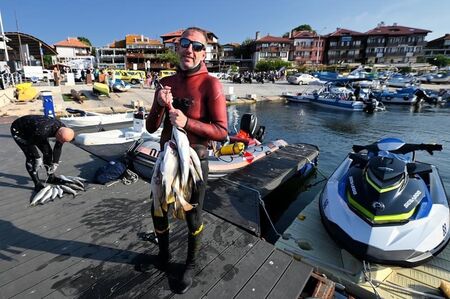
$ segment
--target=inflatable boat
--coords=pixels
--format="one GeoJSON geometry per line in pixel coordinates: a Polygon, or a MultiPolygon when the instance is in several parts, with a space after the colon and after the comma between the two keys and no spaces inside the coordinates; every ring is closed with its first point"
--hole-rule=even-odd
{"type": "Polygon", "coordinates": [[[132,122],[134,117],[134,112],[130,112],[113,114],[105,114],[99,113],[80,110],[76,109],[66,108],[66,110],[70,115],[63,117],[58,118],[67,126],[74,128],[78,128],[92,126],[112,124],[118,124],[123,123],[132,122]]]}
{"type": "Polygon", "coordinates": [[[342,247],[360,259],[377,263],[410,267],[420,265],[439,253],[449,243],[449,201],[437,168],[433,165],[415,161],[415,151],[424,150],[431,154],[435,151],[441,151],[443,146],[436,144],[408,144],[397,138],[387,138],[366,146],[353,145],[353,150],[331,176],[321,194],[319,208],[323,224],[333,239],[342,247]]]}

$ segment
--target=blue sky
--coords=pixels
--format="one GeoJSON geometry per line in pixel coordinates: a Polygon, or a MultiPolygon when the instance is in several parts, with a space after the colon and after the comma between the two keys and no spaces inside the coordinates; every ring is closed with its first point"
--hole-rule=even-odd
{"type": "Polygon", "coordinates": [[[224,0],[220,1],[208,0],[162,0],[158,1],[148,0],[28,0],[0,0],[0,7],[5,31],[16,31],[16,13],[20,31],[36,36],[49,44],[53,44],[68,37],[84,36],[91,40],[94,46],[103,46],[115,40],[123,39],[126,34],[135,33],[157,39],[162,34],[191,26],[196,26],[210,30],[218,36],[220,43],[241,42],[248,38],[254,38],[256,31],[260,31],[261,36],[268,34],[278,36],[301,24],[308,24],[321,34],[331,33],[338,27],[364,32],[375,27],[381,20],[390,25],[396,23],[405,26],[431,30],[426,40],[431,40],[450,32],[450,0],[378,0],[374,1],[354,0],[310,0],[306,1],[296,0],[224,0]]]}

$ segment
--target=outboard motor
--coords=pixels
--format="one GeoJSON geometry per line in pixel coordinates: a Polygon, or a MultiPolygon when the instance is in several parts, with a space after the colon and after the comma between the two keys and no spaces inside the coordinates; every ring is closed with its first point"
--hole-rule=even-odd
{"type": "Polygon", "coordinates": [[[257,125],[257,118],[254,114],[248,113],[247,113],[242,116],[240,126],[240,130],[245,132],[248,133],[251,138],[255,138],[256,139],[260,142],[264,142],[263,141],[265,134],[265,126],[261,126],[257,125]]]}
{"type": "Polygon", "coordinates": [[[367,100],[364,101],[365,105],[364,106],[364,110],[365,112],[370,114],[374,112],[377,106],[377,101],[375,97],[372,93],[369,93],[367,100]]]}

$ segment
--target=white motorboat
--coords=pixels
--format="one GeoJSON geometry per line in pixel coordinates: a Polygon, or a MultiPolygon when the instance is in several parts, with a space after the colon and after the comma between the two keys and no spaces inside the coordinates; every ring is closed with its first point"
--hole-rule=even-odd
{"type": "Polygon", "coordinates": [[[112,124],[117,124],[129,122],[131,123],[133,120],[133,112],[120,113],[114,114],[105,114],[92,112],[88,112],[80,110],[72,109],[68,108],[68,113],[76,113],[77,115],[72,114],[65,117],[61,117],[60,120],[67,126],[73,128],[79,128],[83,127],[103,125],[112,124]]]}
{"type": "Polygon", "coordinates": [[[162,128],[158,129],[155,133],[149,133],[145,128],[145,114],[141,111],[142,112],[135,113],[133,119],[133,126],[126,128],[111,130],[104,131],[92,133],[83,133],[76,136],[74,141],[76,144],[89,146],[92,145],[117,144],[121,144],[134,141],[143,138],[156,141],[159,141],[162,130],[162,128]]]}

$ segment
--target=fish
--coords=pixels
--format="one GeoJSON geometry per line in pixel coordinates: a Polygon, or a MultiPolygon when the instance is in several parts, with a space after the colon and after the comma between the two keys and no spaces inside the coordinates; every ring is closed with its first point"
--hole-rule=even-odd
{"type": "Polygon", "coordinates": [[[158,156],[157,160],[156,160],[150,184],[150,192],[151,190],[150,196],[153,200],[153,207],[155,216],[159,217],[163,217],[163,212],[161,207],[161,203],[163,199],[162,186],[162,179],[160,169],[161,162],[163,158],[165,152],[161,152],[158,156]]]}
{"type": "Polygon", "coordinates": [[[73,183],[83,188],[84,189],[85,187],[83,181],[80,180],[75,177],[66,176],[66,178],[67,178],[73,181],[73,183]]]}
{"type": "Polygon", "coordinates": [[[85,191],[85,189],[79,185],[74,183],[68,183],[64,184],[64,185],[69,187],[75,190],[81,191],[85,191]]]}
{"type": "Polygon", "coordinates": [[[84,178],[75,176],[65,176],[68,178],[72,180],[77,180],[83,182],[88,181],[84,178]]]}
{"type": "Polygon", "coordinates": [[[39,202],[39,204],[43,204],[50,200],[52,197],[54,187],[52,186],[45,194],[41,199],[39,202]]]}
{"type": "Polygon", "coordinates": [[[58,197],[61,198],[63,197],[63,193],[64,193],[63,189],[58,185],[55,187],[57,187],[58,193],[58,197]]]}
{"type": "Polygon", "coordinates": [[[58,190],[57,186],[54,186],[52,189],[52,193],[51,200],[54,200],[58,195],[58,190]]]}
{"type": "Polygon", "coordinates": [[[65,193],[72,194],[74,198],[78,193],[76,191],[69,187],[64,185],[60,185],[60,186],[65,193]]]}
{"type": "Polygon", "coordinates": [[[63,175],[59,175],[58,179],[59,178],[64,181],[66,182],[75,183],[75,181],[71,179],[70,179],[67,177],[63,175]]]}
{"type": "MultiPolygon", "coordinates": [[[[198,156],[197,152],[191,147],[189,147],[190,153],[190,157],[192,164],[198,175],[198,176],[202,182],[204,181],[203,177],[203,173],[202,171],[200,158],[198,156]]],[[[199,181],[195,180],[193,181],[196,183],[199,181]]],[[[193,172],[193,170],[190,171],[193,172]]]]}
{"type": "Polygon", "coordinates": [[[166,203],[172,203],[174,200],[172,192],[171,193],[172,188],[172,184],[178,171],[178,155],[177,151],[173,148],[174,146],[173,142],[170,141],[165,144],[165,151],[163,159],[160,166],[160,171],[162,175],[162,185],[164,192],[164,198],[166,203]]]}
{"type": "Polygon", "coordinates": [[[50,185],[48,185],[45,187],[36,194],[33,198],[30,204],[30,206],[35,206],[43,197],[52,186],[50,185]]]}
{"type": "Polygon", "coordinates": [[[192,185],[193,184],[190,184],[182,185],[179,173],[173,182],[172,186],[172,190],[176,200],[178,200],[179,203],[182,207],[184,211],[189,211],[194,208],[193,207],[190,203],[186,201],[187,196],[186,196],[188,192],[187,193],[186,189],[191,189],[192,185]]]}
{"type": "Polygon", "coordinates": [[[173,126],[172,134],[175,139],[177,147],[179,158],[179,163],[181,171],[181,183],[183,186],[187,184],[189,174],[190,152],[190,147],[189,142],[186,131],[181,128],[173,126]]]}

